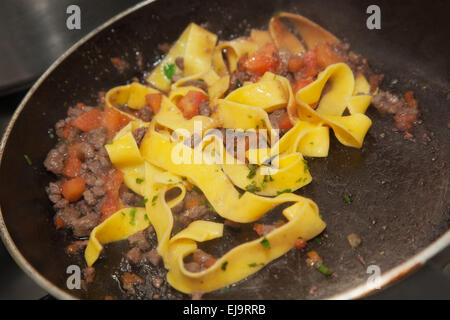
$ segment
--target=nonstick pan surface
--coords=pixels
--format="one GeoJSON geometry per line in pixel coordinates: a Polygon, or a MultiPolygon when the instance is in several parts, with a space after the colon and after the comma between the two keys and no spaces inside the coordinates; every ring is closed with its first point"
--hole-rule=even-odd
{"type": "MultiPolygon", "coordinates": [[[[42,164],[47,153],[57,141],[47,133],[59,119],[64,118],[68,107],[78,102],[95,105],[98,92],[128,82],[134,77],[141,78],[161,56],[157,44],[175,41],[189,22],[206,23],[207,28],[223,39],[233,38],[249,32],[250,28],[266,28],[269,19],[276,11],[288,11],[304,15],[352,44],[352,49],[368,58],[373,68],[386,75],[382,88],[401,93],[412,89],[419,102],[422,123],[413,128],[414,141],[405,140],[402,134],[392,130],[394,125],[391,117],[379,114],[372,106],[367,112],[373,123],[361,150],[343,147],[333,136],[329,158],[309,160],[309,165],[314,181],[298,193],[314,200],[328,225],[321,244],[313,241],[308,244],[309,249],[318,251],[335,275],[329,279],[306,266],[304,253],[293,250],[249,278],[228,289],[206,294],[204,298],[229,299],[278,299],[351,298],[372,292],[366,284],[368,266],[375,265],[388,275],[383,281],[384,286],[418,267],[432,255],[450,243],[449,224],[450,220],[448,184],[449,178],[449,60],[450,48],[447,39],[449,24],[446,15],[449,8],[448,2],[438,0],[424,7],[422,1],[379,1],[382,14],[382,30],[366,29],[366,8],[370,3],[363,1],[228,1],[216,0],[210,1],[192,0],[188,1],[158,1],[139,6],[123,14],[96,30],[61,57],[42,77],[30,91],[15,114],[2,143],[0,199],[2,217],[0,224],[3,239],[12,255],[23,269],[50,293],[59,298],[79,298],[102,299],[106,296],[127,298],[118,285],[117,278],[121,271],[131,267],[123,263],[122,256],[127,247],[126,242],[113,243],[106,248],[104,259],[96,263],[96,280],[87,291],[66,289],[67,265],[82,264],[82,259],[74,260],[65,255],[64,248],[73,240],[70,233],[55,230],[52,218],[54,213],[43,188],[55,178],[45,170],[42,164]],[[121,57],[133,67],[123,73],[118,73],[111,64],[110,57],[121,57]],[[351,249],[346,239],[349,233],[359,234],[363,243],[356,249],[351,249]],[[143,68],[138,68],[136,51],[143,54],[143,68]],[[342,198],[349,193],[352,199],[350,205],[342,198]],[[27,165],[23,154],[30,156],[32,166],[27,165]],[[313,285],[318,289],[310,292],[313,285]]],[[[151,298],[154,292],[150,282],[138,288],[136,298],[151,298]]],[[[162,271],[147,266],[133,271],[145,278],[162,271]]],[[[168,287],[160,298],[189,298],[168,287]]],[[[225,241],[244,241],[248,235],[244,233],[224,236],[225,241]]]]}

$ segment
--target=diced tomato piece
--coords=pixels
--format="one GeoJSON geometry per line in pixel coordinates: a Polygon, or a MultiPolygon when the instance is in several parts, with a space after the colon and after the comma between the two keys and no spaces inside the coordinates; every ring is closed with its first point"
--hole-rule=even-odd
{"type": "Polygon", "coordinates": [[[185,208],[188,209],[199,206],[200,204],[199,200],[190,200],[185,203],[185,208]]]}
{"type": "Polygon", "coordinates": [[[64,224],[64,220],[60,217],[56,217],[55,220],[55,224],[57,229],[59,229],[63,227],[65,223],[64,224]]]}
{"type": "Polygon", "coordinates": [[[332,50],[329,44],[322,42],[321,42],[316,45],[315,50],[317,58],[317,63],[320,68],[325,68],[330,65],[344,61],[343,57],[342,57],[336,53],[332,50]]]}
{"type": "Polygon", "coordinates": [[[404,95],[405,100],[409,106],[413,108],[417,108],[418,104],[417,100],[414,98],[414,94],[413,91],[407,91],[404,95]]]}
{"type": "Polygon", "coordinates": [[[193,91],[191,90],[182,98],[180,100],[177,105],[180,110],[182,111],[183,115],[186,119],[190,119],[194,116],[199,114],[199,107],[200,103],[208,99],[206,95],[201,92],[197,91],[193,91]]]}
{"type": "Polygon", "coordinates": [[[122,284],[124,288],[131,288],[133,285],[143,283],[144,281],[140,277],[135,274],[126,272],[126,273],[123,274],[122,279],[122,284]]]}
{"type": "Polygon", "coordinates": [[[66,139],[68,139],[70,131],[71,126],[72,126],[71,122],[70,122],[66,124],[63,129],[63,137],[66,139]]]}
{"type": "Polygon", "coordinates": [[[295,248],[301,250],[299,249],[303,249],[306,245],[306,240],[303,239],[303,238],[300,238],[296,239],[296,240],[294,244],[295,248]]]}
{"type": "Polygon", "coordinates": [[[322,258],[320,257],[316,251],[311,251],[307,252],[308,259],[310,259],[312,263],[317,264],[319,264],[323,262],[322,258]]]}
{"type": "Polygon", "coordinates": [[[313,82],[313,79],[309,77],[307,78],[303,78],[296,80],[295,85],[294,83],[293,90],[294,94],[299,90],[313,82]]]}
{"type": "Polygon", "coordinates": [[[102,114],[100,110],[98,109],[93,109],[87,112],[86,112],[79,116],[74,120],[73,120],[71,124],[75,127],[85,132],[87,132],[93,129],[100,127],[102,124],[102,114]]]}
{"type": "Polygon", "coordinates": [[[105,186],[106,198],[101,208],[102,221],[110,216],[120,209],[119,190],[120,186],[123,181],[123,175],[121,171],[113,169],[108,174],[105,180],[105,186]]]}
{"type": "Polygon", "coordinates": [[[315,51],[309,50],[311,51],[307,51],[303,56],[303,60],[304,58],[305,65],[302,71],[302,77],[305,78],[311,77],[312,78],[316,76],[318,72],[317,57],[315,51]]]}
{"type": "Polygon", "coordinates": [[[296,56],[289,59],[288,64],[288,70],[292,73],[298,72],[301,68],[303,68],[305,64],[305,60],[302,57],[296,56]]]}
{"type": "Polygon", "coordinates": [[[80,151],[80,149],[83,144],[82,142],[75,144],[70,146],[68,149],[68,154],[69,158],[77,158],[81,160],[83,160],[83,155],[80,151]]]}
{"type": "Polygon", "coordinates": [[[285,112],[279,119],[278,125],[280,130],[288,130],[292,128],[293,126],[290,120],[289,116],[287,112],[285,112]]]}
{"type": "Polygon", "coordinates": [[[280,65],[280,60],[277,48],[273,43],[268,43],[263,46],[252,55],[250,56],[241,63],[242,68],[246,69],[260,76],[261,76],[268,71],[276,73],[279,69],[280,65]]]}
{"type": "Polygon", "coordinates": [[[85,190],[85,180],[79,177],[77,177],[72,179],[65,182],[61,187],[61,192],[64,198],[69,201],[72,202],[76,201],[81,198],[82,195],[85,190]]]}
{"type": "Polygon", "coordinates": [[[103,126],[107,128],[109,138],[113,138],[116,132],[120,130],[130,122],[130,118],[124,115],[118,111],[113,108],[106,108],[104,112],[103,111],[102,126],[103,126]]]}
{"type": "Polygon", "coordinates": [[[70,157],[66,160],[63,171],[63,175],[70,178],[74,178],[78,176],[79,176],[82,163],[77,157],[70,157]]]}
{"type": "Polygon", "coordinates": [[[145,97],[148,104],[151,108],[154,114],[156,114],[159,112],[161,105],[162,98],[162,94],[158,93],[154,94],[149,94],[145,97]]]}

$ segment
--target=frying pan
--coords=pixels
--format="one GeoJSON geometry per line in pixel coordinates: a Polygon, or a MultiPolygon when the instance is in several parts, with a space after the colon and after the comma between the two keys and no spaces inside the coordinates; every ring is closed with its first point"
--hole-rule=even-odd
{"type": "MultiPolygon", "coordinates": [[[[384,287],[420,266],[450,243],[449,178],[449,131],[448,127],[449,81],[449,44],[447,40],[449,3],[444,1],[435,1],[424,6],[422,1],[378,1],[382,14],[382,30],[368,30],[365,25],[367,1],[349,1],[250,0],[242,1],[214,0],[168,1],[144,2],[117,16],[88,35],[57,60],[32,88],[15,113],[2,142],[0,202],[1,206],[0,226],[2,238],[11,254],[24,271],[53,296],[64,299],[77,298],[102,299],[106,296],[128,299],[116,281],[120,273],[130,268],[121,258],[128,244],[124,241],[108,245],[103,259],[96,264],[96,280],[87,291],[66,289],[67,267],[73,264],[83,265],[82,258],[68,258],[63,249],[73,240],[70,232],[55,230],[52,220],[54,213],[43,188],[56,178],[45,171],[42,162],[56,141],[48,133],[58,119],[64,118],[67,108],[77,102],[95,104],[97,92],[125,83],[149,70],[161,55],[156,46],[162,42],[174,42],[189,22],[207,23],[207,27],[225,40],[241,35],[253,28],[265,28],[270,17],[279,10],[302,14],[351,43],[353,50],[368,58],[374,69],[387,75],[382,88],[398,93],[413,90],[420,104],[422,122],[412,130],[415,141],[405,140],[402,134],[394,131],[391,117],[379,114],[372,106],[367,112],[373,123],[361,150],[344,147],[332,138],[329,158],[309,160],[313,182],[298,192],[317,203],[328,226],[320,243],[313,241],[308,244],[308,249],[318,251],[335,275],[329,279],[306,266],[304,253],[294,249],[256,274],[228,289],[205,294],[204,298],[219,299],[280,299],[357,298],[375,291],[367,282],[367,267],[377,265],[382,273],[379,284],[384,287]],[[124,73],[117,73],[110,63],[110,57],[121,57],[133,66],[124,73]],[[362,245],[352,250],[345,238],[349,233],[357,233],[362,239],[362,245]],[[143,53],[143,68],[138,68],[136,51],[143,53]],[[352,202],[347,204],[343,199],[345,194],[351,194],[352,202]],[[33,161],[30,167],[24,159],[24,153],[33,161]]],[[[138,287],[135,298],[151,298],[156,290],[149,283],[138,287]]],[[[165,299],[188,298],[167,286],[157,292],[165,299]]],[[[133,270],[145,278],[165,272],[146,266],[133,270]]],[[[223,242],[243,241],[249,234],[225,234],[223,242]]]]}

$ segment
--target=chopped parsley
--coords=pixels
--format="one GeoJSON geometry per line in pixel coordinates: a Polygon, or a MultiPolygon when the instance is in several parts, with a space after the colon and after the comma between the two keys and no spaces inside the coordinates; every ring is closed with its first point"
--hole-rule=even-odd
{"type": "Polygon", "coordinates": [[[138,184],[142,184],[140,183],[144,182],[144,178],[136,178],[136,183],[138,184]]]}
{"type": "Polygon", "coordinates": [[[144,215],[144,220],[149,221],[149,218],[147,214],[144,215]]]}
{"type": "Polygon", "coordinates": [[[32,162],[29,156],[25,154],[24,153],[24,157],[27,163],[27,164],[31,166],[32,164],[32,162]]]}
{"type": "Polygon", "coordinates": [[[144,207],[148,201],[148,199],[147,198],[143,198],[141,203],[144,207]]]}
{"type": "Polygon", "coordinates": [[[242,87],[242,83],[238,80],[236,84],[237,88],[238,88],[242,87]]]}
{"type": "Polygon", "coordinates": [[[322,244],[323,242],[323,240],[320,236],[315,238],[314,237],[314,241],[319,244],[322,244]]]}
{"type": "Polygon", "coordinates": [[[256,172],[259,167],[259,165],[255,164],[247,164],[247,166],[250,171],[248,175],[247,176],[248,179],[252,179],[256,174],[256,172]]]}
{"type": "Polygon", "coordinates": [[[164,65],[163,70],[165,76],[168,80],[172,80],[173,75],[174,77],[175,71],[175,64],[171,63],[172,64],[168,64],[164,65]]]}
{"type": "Polygon", "coordinates": [[[261,119],[262,126],[265,127],[266,127],[266,123],[264,119],[261,119]]]}
{"type": "Polygon", "coordinates": [[[131,225],[135,225],[135,218],[136,212],[136,208],[132,208],[132,210],[130,212],[130,223],[131,225]]]}
{"type": "Polygon", "coordinates": [[[228,261],[226,261],[222,263],[221,268],[224,272],[225,271],[227,267],[228,263],[228,261]]]}
{"type": "Polygon", "coordinates": [[[156,196],[153,196],[152,201],[152,206],[155,206],[156,204],[156,200],[158,199],[158,195],[154,195],[156,196]]]}
{"type": "Polygon", "coordinates": [[[206,200],[205,199],[201,199],[200,202],[201,205],[206,205],[206,200]]]}
{"type": "Polygon", "coordinates": [[[255,267],[260,266],[264,266],[264,263],[260,262],[262,263],[258,263],[254,262],[255,263],[251,263],[247,265],[252,268],[255,267]]]}
{"type": "Polygon", "coordinates": [[[245,189],[250,192],[257,192],[261,191],[261,188],[256,185],[256,181],[252,181],[252,183],[246,186],[245,189]]]}
{"type": "Polygon", "coordinates": [[[309,167],[306,160],[304,159],[303,158],[304,166],[304,172],[306,173],[308,171],[309,167]]]}
{"type": "Polygon", "coordinates": [[[277,195],[279,195],[285,193],[290,193],[291,192],[291,188],[290,190],[289,188],[281,191],[277,191],[277,195]]]}
{"type": "Polygon", "coordinates": [[[344,201],[348,204],[350,204],[352,201],[351,196],[349,194],[345,194],[344,197],[344,201]]]}
{"type": "Polygon", "coordinates": [[[122,211],[121,213],[123,217],[124,216],[126,215],[125,212],[122,211]]]}
{"type": "Polygon", "coordinates": [[[317,270],[319,270],[323,275],[327,276],[331,276],[333,272],[329,269],[323,264],[321,264],[317,266],[317,270]]]}
{"type": "Polygon", "coordinates": [[[230,289],[232,287],[229,285],[226,286],[220,289],[221,291],[225,291],[230,289]]]}
{"type": "Polygon", "coordinates": [[[270,247],[270,243],[269,241],[265,236],[260,242],[261,245],[266,249],[270,249],[271,245],[270,247]]]}

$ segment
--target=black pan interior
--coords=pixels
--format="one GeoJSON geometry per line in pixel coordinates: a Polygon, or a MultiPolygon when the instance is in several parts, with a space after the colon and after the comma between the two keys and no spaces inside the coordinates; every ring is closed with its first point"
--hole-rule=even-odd
{"type": "MultiPolygon", "coordinates": [[[[159,57],[158,43],[174,41],[189,22],[204,23],[222,39],[229,39],[249,32],[250,27],[266,28],[270,16],[281,10],[299,13],[313,20],[352,44],[353,49],[368,58],[374,69],[387,74],[383,87],[398,93],[413,90],[420,104],[423,123],[413,129],[416,142],[404,140],[402,134],[391,131],[394,126],[391,117],[379,115],[372,107],[367,113],[374,121],[361,150],[342,147],[333,136],[329,158],[309,160],[313,183],[300,190],[300,194],[311,198],[319,204],[320,211],[328,225],[321,244],[312,241],[307,247],[318,251],[335,276],[327,278],[306,266],[304,253],[293,250],[248,279],[229,289],[207,294],[205,298],[229,299],[244,298],[290,299],[327,297],[366,282],[366,266],[375,264],[385,271],[397,265],[428,245],[449,228],[448,160],[449,131],[448,127],[449,79],[448,2],[398,1],[378,1],[382,14],[382,30],[369,31],[365,25],[367,1],[288,1],[276,0],[266,1],[193,0],[189,1],[157,1],[125,17],[94,36],[63,61],[45,80],[28,101],[14,125],[6,144],[0,169],[1,182],[0,195],[1,206],[6,225],[17,247],[27,260],[43,275],[58,286],[77,297],[102,299],[106,296],[126,298],[117,284],[118,269],[131,268],[121,262],[122,251],[127,249],[125,242],[109,245],[103,258],[96,266],[96,281],[87,293],[81,290],[70,291],[66,289],[66,266],[75,263],[64,254],[64,247],[72,241],[69,233],[55,231],[52,221],[53,211],[43,189],[54,177],[46,173],[42,164],[46,154],[56,142],[48,133],[58,119],[64,118],[67,107],[77,102],[96,103],[97,92],[125,83],[149,70],[159,57]],[[120,75],[111,65],[110,57],[122,57],[134,67],[120,75]],[[350,233],[358,233],[364,242],[355,251],[349,247],[345,236],[350,233]],[[143,53],[144,69],[137,68],[136,51],[143,53]],[[343,200],[344,194],[352,194],[352,203],[348,204],[343,200]],[[24,153],[32,159],[32,166],[28,166],[24,159],[24,153]],[[309,292],[312,285],[317,286],[317,292],[309,292]]],[[[152,298],[154,289],[149,283],[138,290],[138,298],[152,298]]],[[[161,298],[186,298],[173,290],[163,290],[161,298]]],[[[135,270],[144,277],[159,271],[149,268],[135,270]]]]}

